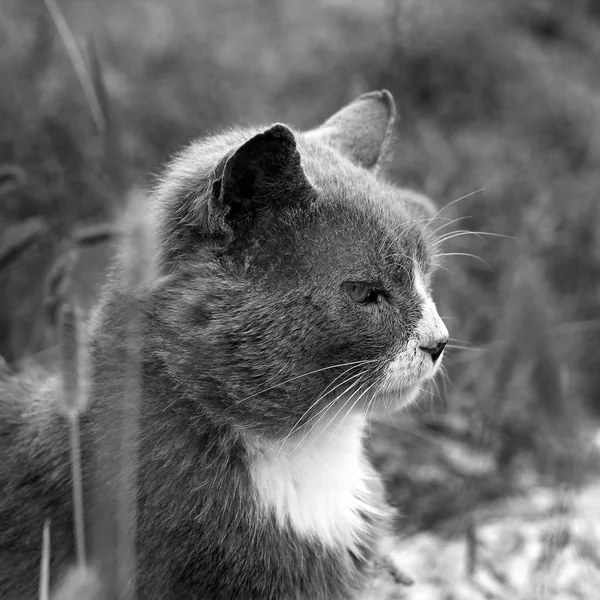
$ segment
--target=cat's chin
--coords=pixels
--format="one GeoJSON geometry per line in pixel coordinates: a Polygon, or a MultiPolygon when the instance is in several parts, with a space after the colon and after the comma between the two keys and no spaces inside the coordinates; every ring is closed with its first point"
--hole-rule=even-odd
{"type": "Polygon", "coordinates": [[[374,402],[372,408],[368,411],[375,415],[383,415],[393,413],[403,409],[417,402],[422,390],[421,385],[417,385],[410,387],[404,387],[393,390],[380,392],[374,402]]]}

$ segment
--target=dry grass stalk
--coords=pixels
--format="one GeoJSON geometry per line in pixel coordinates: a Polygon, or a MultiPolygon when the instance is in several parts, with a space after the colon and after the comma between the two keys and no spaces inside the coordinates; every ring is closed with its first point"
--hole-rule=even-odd
{"type": "Polygon", "coordinates": [[[44,0],[47,9],[54,23],[72,63],[88,103],[95,124],[99,132],[104,133],[106,129],[106,123],[89,70],[80,51],[74,36],[56,0],[44,0]]]}
{"type": "Polygon", "coordinates": [[[87,408],[87,389],[86,378],[88,374],[86,366],[86,351],[83,326],[80,312],[77,307],[65,301],[61,309],[60,320],[60,340],[61,344],[60,353],[62,380],[62,392],[63,409],[70,418],[78,415],[87,408]]]}
{"type": "Polygon", "coordinates": [[[62,394],[63,408],[69,420],[72,473],[74,524],[77,560],[79,566],[83,567],[86,563],[84,520],[83,489],[81,459],[81,450],[79,424],[79,415],[87,407],[87,387],[86,348],[81,317],[78,310],[66,302],[61,309],[60,334],[60,342],[62,382],[62,394]]]}
{"type": "Polygon", "coordinates": [[[110,409],[98,414],[99,426],[104,433],[97,457],[99,470],[94,491],[93,542],[94,553],[102,565],[102,579],[110,597],[125,600],[135,598],[136,580],[137,482],[139,431],[139,406],[142,378],[140,350],[143,346],[143,317],[140,304],[146,286],[152,279],[153,270],[151,232],[145,195],[138,193],[130,195],[128,211],[124,219],[124,237],[121,249],[121,287],[126,293],[126,304],[122,307],[123,339],[115,356],[107,357],[107,363],[103,368],[110,369],[113,379],[110,409]]]}
{"type": "Polygon", "coordinates": [[[50,545],[50,521],[46,520],[43,527],[42,552],[40,572],[39,595],[39,600],[49,600],[50,578],[50,554],[51,550],[50,545]]]}
{"type": "Polygon", "coordinates": [[[127,189],[129,177],[126,171],[123,151],[119,129],[116,122],[116,116],[106,86],[102,64],[93,38],[91,35],[87,41],[87,54],[90,66],[91,79],[106,125],[103,136],[105,165],[115,193],[114,198],[121,197],[127,189]]]}
{"type": "Polygon", "coordinates": [[[124,270],[123,274],[125,287],[136,300],[130,306],[129,324],[126,334],[126,348],[127,356],[124,383],[127,410],[125,414],[124,425],[121,430],[121,462],[123,475],[119,489],[118,517],[119,527],[119,536],[117,552],[119,554],[117,580],[121,600],[135,597],[135,550],[137,503],[137,457],[139,434],[139,400],[141,392],[141,365],[139,350],[142,346],[143,326],[142,315],[138,301],[139,294],[151,279],[154,271],[152,262],[153,250],[150,221],[148,217],[147,202],[145,195],[139,192],[135,192],[130,195],[126,224],[127,232],[124,249],[124,270]]]}
{"type": "Polygon", "coordinates": [[[129,197],[128,207],[125,220],[126,239],[123,253],[124,275],[124,282],[126,289],[133,293],[142,289],[151,281],[155,273],[154,256],[155,252],[152,222],[150,218],[148,202],[145,194],[139,190],[134,190],[129,197]]]}
{"type": "Polygon", "coordinates": [[[73,503],[76,545],[77,561],[79,565],[85,565],[86,561],[84,521],[83,490],[81,460],[81,453],[78,417],[75,415],[70,418],[70,434],[71,454],[73,481],[73,503]]]}
{"type": "Polygon", "coordinates": [[[64,251],[60,253],[58,257],[54,262],[46,279],[44,297],[44,308],[51,324],[56,325],[60,318],[60,310],[68,297],[68,293],[72,280],[72,275],[77,256],[74,248],[70,246],[64,251]]]}

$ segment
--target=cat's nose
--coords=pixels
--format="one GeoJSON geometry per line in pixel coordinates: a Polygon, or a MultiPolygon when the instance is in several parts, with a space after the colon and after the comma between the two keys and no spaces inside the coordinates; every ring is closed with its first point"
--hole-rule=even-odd
{"type": "Polygon", "coordinates": [[[431,355],[433,362],[435,363],[441,355],[449,339],[445,338],[432,345],[424,346],[420,347],[423,351],[431,355]]]}

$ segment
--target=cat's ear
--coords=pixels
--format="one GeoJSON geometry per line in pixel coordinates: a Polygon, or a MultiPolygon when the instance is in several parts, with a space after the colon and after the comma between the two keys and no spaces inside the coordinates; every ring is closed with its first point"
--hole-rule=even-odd
{"type": "Polygon", "coordinates": [[[315,138],[333,147],[356,164],[370,170],[377,171],[384,158],[393,134],[396,112],[395,102],[391,93],[386,90],[372,92],[362,95],[330,117],[325,123],[318,128],[307,133],[309,137],[315,138]]]}
{"type": "Polygon", "coordinates": [[[227,158],[222,173],[222,177],[213,183],[212,198],[213,206],[221,212],[226,222],[232,227],[234,234],[238,230],[249,226],[259,212],[267,210],[275,211],[286,206],[299,206],[307,204],[313,196],[313,189],[304,172],[294,135],[289,128],[281,124],[276,124],[243,144],[227,158]]]}

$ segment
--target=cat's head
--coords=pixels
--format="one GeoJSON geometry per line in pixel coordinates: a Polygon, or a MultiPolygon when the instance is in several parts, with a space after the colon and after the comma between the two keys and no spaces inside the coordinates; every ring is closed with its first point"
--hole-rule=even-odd
{"type": "Polygon", "coordinates": [[[278,435],[331,422],[350,412],[399,407],[415,399],[424,383],[433,377],[439,368],[448,334],[429,292],[435,258],[428,229],[428,201],[377,176],[392,133],[395,111],[392,96],[386,91],[363,95],[311,132],[296,132],[281,124],[254,130],[236,130],[194,144],[173,161],[155,195],[162,275],[152,295],[153,352],[160,357],[175,382],[177,393],[202,403],[217,418],[258,431],[278,435]]]}

